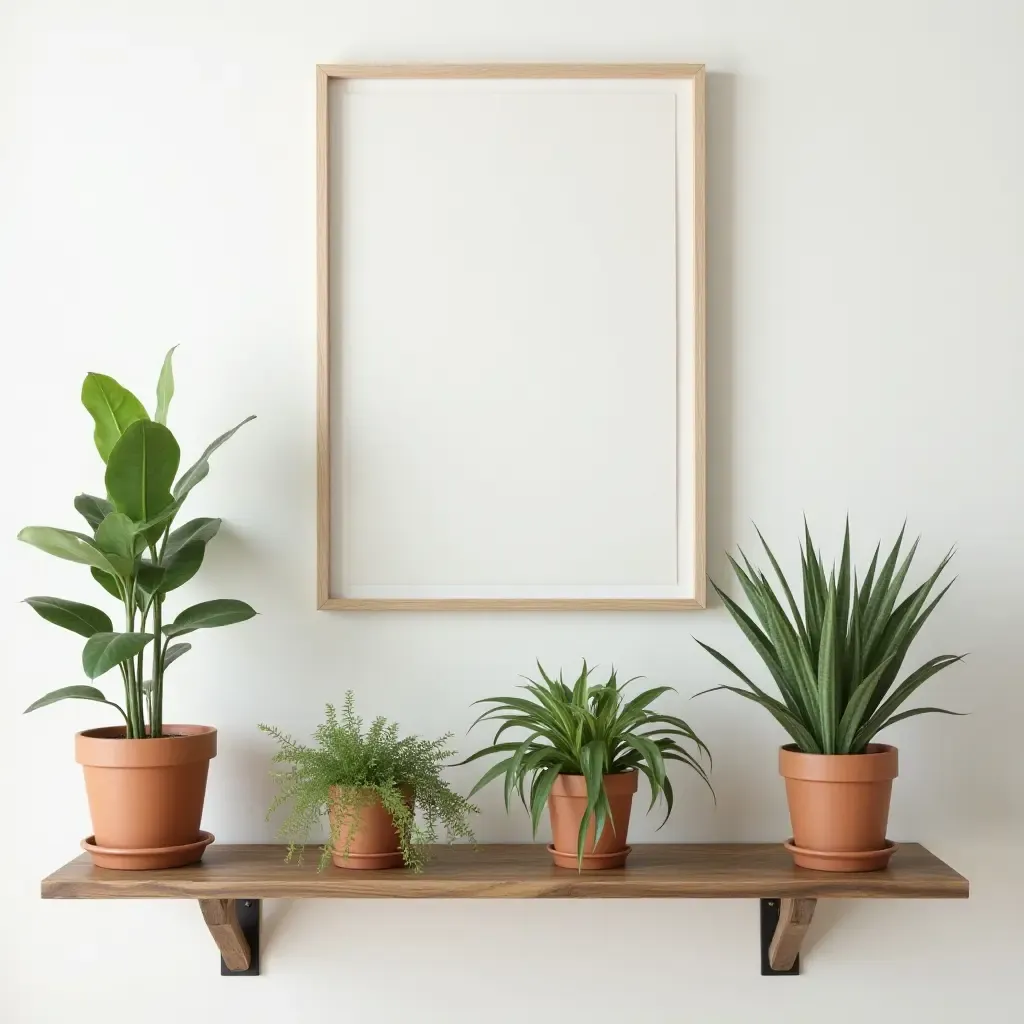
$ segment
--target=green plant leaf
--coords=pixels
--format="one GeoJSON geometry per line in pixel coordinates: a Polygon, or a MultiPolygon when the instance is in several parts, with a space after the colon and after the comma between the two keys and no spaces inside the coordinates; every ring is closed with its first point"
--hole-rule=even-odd
{"type": "Polygon", "coordinates": [[[132,424],[141,420],[148,420],[148,414],[138,398],[112,378],[103,374],[89,373],[83,383],[81,397],[83,404],[95,422],[94,440],[98,451],[104,462],[108,461],[111,452],[119,440],[132,424]]]}
{"type": "Polygon", "coordinates": [[[113,625],[108,615],[102,611],[86,604],[59,598],[43,596],[25,598],[25,602],[37,612],[41,617],[54,624],[88,638],[97,633],[113,631],[113,625]]]}
{"type": "Polygon", "coordinates": [[[164,658],[164,669],[170,666],[173,662],[192,649],[192,644],[185,642],[174,644],[167,647],[164,658]]]}
{"type": "MultiPolygon", "coordinates": [[[[137,524],[142,524],[165,509],[172,501],[170,486],[177,471],[180,454],[177,442],[166,426],[146,420],[132,423],[110,452],[105,478],[108,494],[116,509],[124,513],[137,524]]],[[[154,527],[158,537],[163,527],[154,527]]]]}
{"type": "Polygon", "coordinates": [[[255,415],[249,415],[238,424],[218,437],[206,448],[200,457],[189,469],[184,472],[175,485],[173,492],[176,499],[182,502],[191,490],[209,474],[209,457],[222,445],[228,440],[245,424],[255,419],[255,415]]]}
{"type": "Polygon", "coordinates": [[[121,592],[118,588],[118,583],[116,577],[110,573],[93,567],[90,571],[94,579],[113,597],[119,601],[123,600],[121,592]]]}
{"type": "Polygon", "coordinates": [[[109,560],[98,547],[93,539],[79,533],[50,527],[31,526],[23,528],[18,535],[18,539],[57,557],[81,564],[89,565],[112,574],[116,574],[109,560]]]}
{"type": "Polygon", "coordinates": [[[166,572],[165,568],[154,564],[147,560],[143,560],[138,564],[136,581],[139,588],[151,598],[159,591],[163,591],[166,572]]]}
{"type": "Polygon", "coordinates": [[[218,599],[195,605],[181,612],[171,624],[163,627],[163,632],[169,637],[180,636],[201,628],[210,628],[233,624],[247,620],[257,614],[247,603],[232,599],[218,599]]]}
{"type": "Polygon", "coordinates": [[[128,516],[120,512],[112,512],[97,526],[95,540],[96,544],[103,552],[121,579],[128,579],[133,576],[136,554],[136,533],[134,524],[128,516]]]}
{"type": "Polygon", "coordinates": [[[165,575],[160,588],[162,592],[166,593],[176,589],[192,579],[196,574],[203,563],[206,547],[206,543],[202,541],[194,541],[177,550],[169,557],[165,554],[163,561],[165,575]]]}
{"type": "Polygon", "coordinates": [[[532,830],[532,834],[535,839],[538,826],[552,788],[559,775],[558,767],[550,767],[537,773],[534,777],[534,784],[531,791],[530,809],[532,830]]]}
{"type": "Polygon", "coordinates": [[[110,502],[102,498],[82,493],[74,499],[74,507],[86,520],[92,530],[95,531],[99,525],[114,509],[110,502]]]}
{"type": "Polygon", "coordinates": [[[87,700],[107,704],[117,709],[127,721],[127,716],[119,705],[106,699],[103,693],[96,688],[86,685],[71,685],[50,692],[37,700],[24,710],[25,714],[65,699],[76,699],[87,700]]]}
{"type": "Polygon", "coordinates": [[[96,633],[88,639],[83,650],[82,661],[84,672],[91,679],[97,678],[115,666],[139,654],[153,638],[153,634],[134,632],[117,633],[113,632],[96,633]]]}
{"type": "Polygon", "coordinates": [[[157,406],[154,418],[157,423],[166,425],[169,405],[174,393],[174,384],[172,364],[173,352],[177,346],[173,346],[166,354],[159,375],[157,387],[157,406]]]}
{"type": "Polygon", "coordinates": [[[193,543],[200,542],[206,545],[217,533],[222,523],[220,518],[198,518],[189,521],[169,534],[164,551],[164,560],[171,558],[184,547],[193,543]]]}

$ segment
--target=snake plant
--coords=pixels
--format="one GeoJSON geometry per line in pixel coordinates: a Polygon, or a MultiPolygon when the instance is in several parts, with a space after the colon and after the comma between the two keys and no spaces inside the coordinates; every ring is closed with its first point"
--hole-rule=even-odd
{"type": "Polygon", "coordinates": [[[722,685],[711,689],[726,689],[762,706],[781,724],[802,752],[816,754],[861,754],[878,732],[903,719],[927,713],[957,714],[935,706],[898,710],[915,691],[938,672],[963,659],[961,655],[943,654],[930,659],[896,683],[909,649],[929,616],[952,584],[952,579],[929,601],[930,595],[953,554],[948,553],[928,578],[900,601],[899,597],[917,549],[917,540],[900,562],[905,527],[878,570],[879,544],[862,579],[851,566],[850,534],[848,521],[839,564],[828,575],[805,522],[805,539],[801,549],[802,575],[802,608],[760,530],[758,536],[779,583],[786,607],[764,572],[755,567],[741,551],[744,567],[730,556],[729,561],[758,621],[712,581],[712,585],[768,670],[781,694],[781,701],[765,692],[723,654],[698,640],[700,644],[746,686],[722,685]]]}

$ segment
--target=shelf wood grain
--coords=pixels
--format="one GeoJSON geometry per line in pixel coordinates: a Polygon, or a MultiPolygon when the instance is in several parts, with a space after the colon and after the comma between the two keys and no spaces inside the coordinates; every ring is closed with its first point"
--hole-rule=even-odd
{"type": "Polygon", "coordinates": [[[213,844],[199,864],[176,869],[152,871],[114,871],[95,868],[85,853],[42,880],[42,898],[69,899],[193,898],[197,899],[346,898],[857,898],[967,898],[969,881],[917,843],[902,844],[885,871],[851,874],[832,874],[796,868],[780,844],[652,844],[635,846],[625,869],[581,873],[554,867],[543,845],[438,846],[423,875],[400,870],[374,872],[332,868],[316,873],[317,850],[310,847],[303,865],[284,864],[284,846],[213,844]]]}

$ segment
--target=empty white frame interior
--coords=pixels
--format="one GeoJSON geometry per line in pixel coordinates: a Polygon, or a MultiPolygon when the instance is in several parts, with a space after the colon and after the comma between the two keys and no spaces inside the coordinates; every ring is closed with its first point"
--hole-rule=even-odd
{"type": "Polygon", "coordinates": [[[345,602],[581,600],[703,602],[703,521],[697,366],[695,80],[551,79],[332,79],[328,83],[330,595],[345,602]]]}

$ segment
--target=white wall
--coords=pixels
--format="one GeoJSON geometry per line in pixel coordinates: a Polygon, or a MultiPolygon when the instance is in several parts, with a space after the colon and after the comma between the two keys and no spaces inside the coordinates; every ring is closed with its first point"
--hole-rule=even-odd
{"type": "MultiPolygon", "coordinates": [[[[1022,936],[1021,585],[1022,300],[1024,13],[1014,2],[652,0],[336,0],[140,3],[135,0],[8,0],[0,5],[0,336],[3,346],[2,713],[12,751],[5,760],[0,1017],[9,1022],[170,1023],[189,1013],[261,1024],[336,1010],[347,1022],[616,1021],[654,1015],[705,1021],[860,1021],[868,1011],[916,1021],[1020,1021],[1022,936]],[[265,973],[259,980],[223,980],[194,904],[40,902],[37,879],[73,855],[89,825],[71,733],[105,718],[87,706],[63,705],[22,720],[18,712],[41,691],[80,680],[76,637],[55,631],[15,601],[30,593],[92,595],[81,573],[13,542],[17,528],[31,522],[74,524],[71,497],[101,479],[77,391],[87,369],[110,371],[149,397],[163,350],[180,341],[173,423],[189,453],[252,410],[261,417],[220,453],[192,511],[227,518],[193,597],[242,596],[263,612],[257,623],[203,635],[170,684],[169,717],[220,726],[205,823],[224,841],[266,840],[267,744],[254,728],[261,719],[306,733],[325,702],[353,686],[366,713],[386,712],[418,732],[465,731],[471,699],[507,690],[535,656],[570,667],[582,655],[679,686],[671,709],[687,715],[716,751],[717,811],[693,781],[682,776],[679,807],[662,840],[782,839],[788,825],[774,755],[781,734],[764,714],[725,695],[687,699],[723,676],[690,638],[693,632],[752,663],[721,608],[679,616],[345,616],[314,611],[314,63],[338,60],[686,60],[709,66],[709,537],[712,574],[724,576],[723,550],[753,541],[753,517],[792,561],[802,512],[831,541],[849,509],[862,546],[909,520],[923,534],[922,567],[955,541],[960,578],[916,652],[971,651],[970,660],[934,683],[927,701],[972,711],[968,719],[916,719],[891,732],[902,753],[890,833],[923,841],[972,879],[969,902],[823,904],[800,979],[758,977],[755,902],[410,903],[308,901],[267,906],[265,973]]],[[[491,791],[479,831],[486,840],[527,838],[522,813],[506,819],[491,791]]],[[[641,815],[633,838],[654,838],[641,815]]]]}

